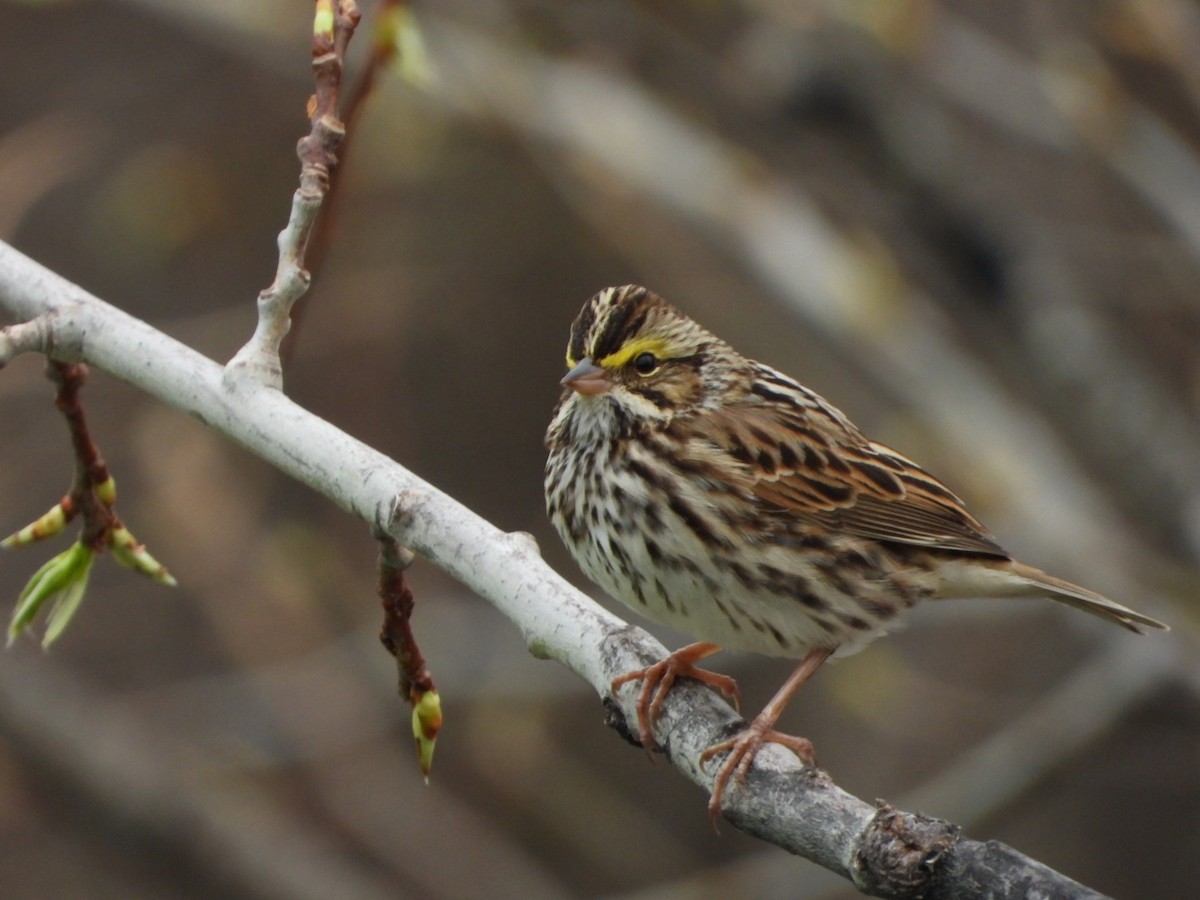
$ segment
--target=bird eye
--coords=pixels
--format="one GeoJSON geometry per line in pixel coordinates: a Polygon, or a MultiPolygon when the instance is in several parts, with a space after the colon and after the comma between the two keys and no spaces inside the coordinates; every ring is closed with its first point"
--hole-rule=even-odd
{"type": "Polygon", "coordinates": [[[647,352],[643,352],[636,357],[633,362],[633,366],[636,372],[644,377],[654,373],[660,367],[660,363],[658,359],[653,353],[647,352]]]}

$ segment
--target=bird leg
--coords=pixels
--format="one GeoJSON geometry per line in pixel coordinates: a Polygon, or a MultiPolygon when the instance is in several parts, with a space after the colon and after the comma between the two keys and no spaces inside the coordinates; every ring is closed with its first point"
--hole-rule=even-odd
{"type": "Polygon", "coordinates": [[[753,721],[734,738],[712,745],[702,753],[699,760],[701,767],[716,755],[729,750],[729,754],[716,774],[708,806],[709,815],[715,830],[717,817],[721,814],[721,797],[732,777],[740,784],[744,782],[746,773],[764,743],[778,743],[793,751],[808,767],[816,766],[812,743],[808,739],[784,734],[774,730],[775,723],[792,698],[836,648],[817,648],[808,653],[787,680],[753,721]]]}
{"type": "Polygon", "coordinates": [[[615,694],[618,688],[631,681],[641,680],[642,684],[636,704],[639,737],[645,750],[651,752],[659,746],[652,732],[652,726],[657,720],[668,692],[678,677],[689,677],[713,686],[729,699],[740,713],[740,696],[736,682],[731,677],[696,667],[695,663],[719,651],[719,645],[699,641],[675,651],[659,662],[627,673],[613,680],[610,690],[615,694]]]}

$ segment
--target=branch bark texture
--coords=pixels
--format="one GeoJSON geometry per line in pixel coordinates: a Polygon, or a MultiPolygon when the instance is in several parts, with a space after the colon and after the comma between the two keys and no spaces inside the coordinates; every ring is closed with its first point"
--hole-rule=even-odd
{"type": "MultiPolygon", "coordinates": [[[[348,512],[432,561],[497,607],[517,627],[535,656],[557,660],[590,683],[605,702],[611,724],[628,736],[627,722],[633,722],[632,693],[624,705],[609,695],[612,678],[666,654],[660,643],[595,604],[543,562],[531,537],[501,531],[388,458],[288,400],[280,391],[249,378],[225,377],[222,366],[74,285],[0,242],[0,307],[19,320],[38,321],[44,339],[36,349],[59,361],[87,363],[104,370],[204,423],[340,505],[348,512]]],[[[886,897],[968,898],[1023,897],[1083,898],[1101,896],[999,843],[965,840],[953,824],[864,802],[835,786],[823,772],[805,769],[795,757],[773,744],[762,751],[744,786],[735,786],[726,794],[725,816],[734,826],[841,874],[866,893],[886,897]]],[[[673,688],[655,734],[675,768],[707,791],[712,774],[696,764],[702,750],[731,733],[739,721],[731,708],[703,686],[688,681],[673,688]]]]}

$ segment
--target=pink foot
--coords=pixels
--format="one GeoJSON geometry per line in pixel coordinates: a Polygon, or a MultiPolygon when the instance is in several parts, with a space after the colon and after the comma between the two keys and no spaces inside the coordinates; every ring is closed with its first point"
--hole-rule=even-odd
{"type": "Polygon", "coordinates": [[[658,744],[652,733],[652,726],[657,721],[667,694],[678,677],[689,677],[715,687],[740,711],[740,696],[736,682],[731,677],[696,667],[698,661],[719,651],[719,647],[714,644],[703,642],[689,645],[674,652],[660,662],[625,674],[613,680],[610,690],[615,694],[620,687],[629,682],[641,680],[642,684],[636,704],[639,738],[648,752],[658,749],[658,744]]]}

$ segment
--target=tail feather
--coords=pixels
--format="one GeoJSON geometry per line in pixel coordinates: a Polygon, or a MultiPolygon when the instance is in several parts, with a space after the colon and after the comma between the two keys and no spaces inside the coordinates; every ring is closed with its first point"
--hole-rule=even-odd
{"type": "Polygon", "coordinates": [[[1145,633],[1143,627],[1170,630],[1166,624],[1087,589],[1050,575],[1033,567],[1013,561],[1010,570],[1031,588],[1031,593],[1042,595],[1061,603],[1119,624],[1135,633],[1145,633]]]}

